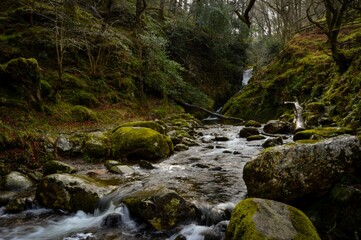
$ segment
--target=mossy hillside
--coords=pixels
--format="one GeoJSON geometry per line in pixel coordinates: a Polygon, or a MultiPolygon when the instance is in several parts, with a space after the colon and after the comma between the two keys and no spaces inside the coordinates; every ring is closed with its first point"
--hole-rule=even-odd
{"type": "MultiPolygon", "coordinates": [[[[360,124],[359,109],[361,89],[360,85],[361,73],[360,69],[361,57],[361,51],[359,38],[361,33],[360,23],[355,23],[355,25],[346,27],[341,31],[339,40],[341,48],[349,57],[353,59],[351,66],[343,75],[339,73],[331,57],[325,54],[323,50],[326,40],[324,35],[319,31],[315,29],[303,32],[295,36],[286,46],[277,58],[268,66],[257,71],[247,86],[229,100],[221,112],[227,115],[248,119],[253,119],[264,121],[276,118],[283,114],[292,112],[292,105],[284,105],[284,101],[292,101],[295,95],[304,107],[313,102],[318,102],[319,107],[324,106],[325,112],[321,114],[328,117],[341,126],[348,126],[356,129],[360,124]],[[342,46],[348,46],[343,49],[342,46]]],[[[305,109],[304,113],[306,119],[313,114],[315,110],[321,110],[311,105],[309,109],[305,109]]]]}
{"type": "MultiPolygon", "coordinates": [[[[141,31],[134,31],[129,27],[124,27],[124,21],[129,23],[129,19],[120,21],[118,15],[116,23],[106,28],[104,35],[100,35],[98,30],[102,28],[103,24],[88,8],[81,5],[75,5],[74,9],[65,8],[65,14],[69,15],[64,21],[64,40],[56,38],[55,14],[54,6],[43,2],[34,1],[34,4],[14,3],[10,0],[6,0],[1,3],[8,10],[1,12],[1,17],[4,21],[0,25],[1,32],[0,37],[0,52],[1,76],[3,76],[5,64],[16,59],[36,59],[40,70],[40,92],[41,102],[36,110],[44,113],[33,112],[32,105],[25,101],[33,95],[0,88],[2,108],[1,113],[12,112],[17,109],[15,116],[27,114],[21,112],[20,108],[27,111],[37,122],[38,127],[63,124],[74,125],[73,121],[77,122],[86,120],[87,125],[100,123],[124,122],[124,118],[166,117],[169,113],[183,111],[176,104],[164,98],[160,92],[150,89],[156,85],[168,87],[164,91],[181,99],[209,107],[213,105],[213,100],[188,83],[180,81],[176,86],[172,86],[172,78],[177,78],[177,72],[172,68],[178,65],[170,59],[165,50],[161,48],[150,55],[142,58],[140,52],[146,48],[149,37],[141,31]],[[100,113],[96,118],[88,117],[77,119],[77,112],[72,110],[72,105],[80,105],[100,113]],[[56,45],[65,42],[64,58],[62,63],[63,73],[59,77],[56,45]],[[165,67],[162,63],[149,74],[143,66],[152,64],[160,56],[156,55],[161,53],[162,61],[170,64],[165,67]],[[164,80],[167,84],[161,82],[151,87],[143,77],[151,78],[152,74],[161,78],[154,77],[152,82],[156,83],[164,80]],[[103,53],[98,59],[98,54],[103,53]],[[43,118],[47,123],[43,124],[43,118]]],[[[110,14],[122,9],[122,16],[129,14],[134,17],[134,6],[114,1],[114,6],[110,6],[110,14]]],[[[161,30],[155,39],[163,40],[166,36],[162,31],[162,23],[155,27],[161,30]]],[[[98,9],[100,13],[107,14],[107,6],[100,5],[98,9]]],[[[155,26],[149,26],[144,28],[145,32],[155,26]]],[[[0,118],[4,118],[6,114],[0,114],[0,118]]]]}

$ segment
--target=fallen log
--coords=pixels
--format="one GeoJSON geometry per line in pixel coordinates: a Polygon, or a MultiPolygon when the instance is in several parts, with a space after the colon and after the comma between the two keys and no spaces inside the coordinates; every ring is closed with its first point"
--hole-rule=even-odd
{"type": "Polygon", "coordinates": [[[303,109],[301,105],[299,103],[296,97],[294,102],[291,102],[287,101],[283,103],[288,104],[293,104],[294,106],[294,121],[293,121],[295,128],[294,132],[296,132],[301,131],[306,129],[306,125],[302,116],[303,109]]]}
{"type": "Polygon", "coordinates": [[[225,116],[221,114],[213,112],[205,108],[191,104],[181,101],[177,100],[176,103],[183,106],[191,108],[194,108],[200,110],[218,118],[226,120],[235,121],[240,123],[244,123],[245,122],[244,120],[240,118],[232,117],[225,116]]]}

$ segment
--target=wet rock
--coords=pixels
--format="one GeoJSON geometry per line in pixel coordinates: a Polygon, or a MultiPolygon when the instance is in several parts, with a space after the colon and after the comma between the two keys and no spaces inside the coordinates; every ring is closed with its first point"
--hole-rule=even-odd
{"type": "Polygon", "coordinates": [[[192,167],[203,168],[204,169],[205,168],[209,168],[209,166],[202,164],[195,164],[193,165],[192,166],[192,167]]]}
{"type": "Polygon", "coordinates": [[[173,143],[173,144],[177,144],[182,143],[183,139],[186,138],[190,138],[190,134],[185,130],[177,129],[178,130],[174,130],[167,132],[167,137],[168,135],[171,139],[173,143]]]}
{"type": "Polygon", "coordinates": [[[201,139],[202,143],[212,143],[213,141],[211,137],[207,136],[208,137],[202,137],[201,139]]]}
{"type": "Polygon", "coordinates": [[[89,213],[93,213],[96,205],[100,198],[112,191],[114,187],[104,185],[104,184],[97,182],[86,176],[63,174],[54,174],[44,177],[38,184],[36,192],[36,200],[43,206],[54,209],[60,209],[72,212],[76,212],[78,210],[82,210],[89,213]]]}
{"type": "Polygon", "coordinates": [[[237,240],[260,239],[307,239],[318,240],[320,239],[314,226],[304,213],[293,207],[276,201],[254,198],[250,198],[240,202],[232,213],[232,216],[226,231],[225,240],[237,240]]]}
{"type": "Polygon", "coordinates": [[[102,159],[106,157],[110,156],[110,140],[107,132],[93,132],[86,134],[84,140],[84,145],[82,151],[83,155],[87,156],[90,160],[95,160],[102,159]]]}
{"type": "Polygon", "coordinates": [[[220,204],[216,206],[202,206],[198,207],[199,212],[201,213],[200,222],[203,225],[210,226],[214,226],[219,223],[226,220],[229,220],[231,216],[231,212],[232,212],[234,208],[234,204],[228,203],[226,204],[220,204]]]}
{"type": "Polygon", "coordinates": [[[257,127],[255,128],[260,127],[261,127],[261,124],[258,122],[254,120],[250,120],[246,122],[245,126],[248,127],[257,127]]]}
{"type": "Polygon", "coordinates": [[[104,164],[105,166],[108,170],[109,170],[114,166],[122,164],[118,161],[112,160],[107,160],[107,162],[106,160],[104,164]]]}
{"type": "Polygon", "coordinates": [[[329,138],[345,134],[354,134],[354,132],[351,128],[339,127],[327,127],[325,128],[311,129],[297,132],[293,137],[293,141],[309,139],[318,140],[329,138]]]}
{"type": "Polygon", "coordinates": [[[101,225],[102,228],[114,228],[122,225],[122,215],[119,213],[111,213],[109,214],[103,218],[101,225]]]}
{"type": "Polygon", "coordinates": [[[259,134],[259,132],[257,128],[253,127],[245,127],[241,129],[239,133],[239,137],[243,138],[247,138],[248,136],[257,135],[259,134]]]}
{"type": "Polygon", "coordinates": [[[230,139],[228,137],[224,136],[214,136],[216,137],[212,140],[215,141],[229,141],[230,139]]]}
{"type": "Polygon", "coordinates": [[[170,155],[173,150],[173,144],[169,138],[152,129],[148,128],[138,127],[122,127],[114,131],[112,135],[112,153],[113,157],[125,157],[132,159],[141,159],[154,160],[164,158],[170,155]]]}
{"type": "Polygon", "coordinates": [[[28,209],[31,208],[32,204],[31,200],[26,198],[13,198],[15,199],[11,199],[7,205],[5,207],[4,212],[7,213],[18,213],[28,209]]]}
{"type": "Polygon", "coordinates": [[[360,167],[359,157],[361,154],[361,149],[359,139],[353,136],[341,136],[318,142],[306,143],[300,143],[289,145],[277,146],[266,150],[245,165],[243,172],[243,177],[247,186],[249,196],[265,198],[287,202],[307,196],[314,195],[319,195],[324,192],[330,190],[340,176],[346,173],[357,171],[360,167]]]}
{"type": "Polygon", "coordinates": [[[283,144],[283,140],[282,137],[277,137],[275,138],[270,138],[265,141],[262,145],[263,148],[273,147],[276,146],[281,145],[283,144]]]}
{"type": "Polygon", "coordinates": [[[114,173],[116,173],[124,175],[129,175],[134,173],[135,172],[134,169],[128,166],[124,165],[116,165],[112,167],[108,170],[114,173]]]}
{"type": "Polygon", "coordinates": [[[155,169],[155,167],[149,162],[144,160],[140,160],[142,161],[139,161],[139,166],[144,169],[149,169],[147,170],[155,169]]]}
{"type": "Polygon", "coordinates": [[[184,151],[189,149],[190,148],[186,145],[181,143],[180,144],[176,144],[174,147],[174,150],[177,151],[184,151]]]}
{"type": "Polygon", "coordinates": [[[79,156],[82,154],[82,150],[84,145],[84,136],[81,134],[75,134],[70,136],[62,134],[57,138],[55,145],[56,145],[56,152],[61,155],[70,156],[79,156]]]}
{"type": "Polygon", "coordinates": [[[184,137],[182,140],[182,144],[184,144],[188,146],[199,146],[199,143],[198,143],[194,140],[190,138],[184,137]]]}
{"type": "Polygon", "coordinates": [[[123,201],[128,207],[131,215],[138,217],[145,220],[153,226],[157,230],[164,230],[173,228],[179,224],[186,221],[187,222],[193,220],[196,214],[196,211],[192,205],[174,191],[163,187],[157,187],[138,191],[124,198],[123,201]]]}
{"type": "Polygon", "coordinates": [[[32,187],[33,186],[33,182],[25,175],[19,172],[14,171],[5,176],[5,180],[4,187],[6,190],[13,191],[24,191],[32,187]]]}
{"type": "Polygon", "coordinates": [[[0,206],[4,206],[8,204],[10,200],[15,198],[17,196],[17,192],[7,191],[1,191],[0,200],[0,206]]]}
{"type": "Polygon", "coordinates": [[[267,133],[274,134],[282,134],[291,133],[292,131],[292,127],[289,123],[277,120],[271,120],[267,122],[263,128],[263,131],[267,133]]]}
{"type": "Polygon", "coordinates": [[[245,139],[248,141],[254,141],[266,139],[265,138],[263,135],[252,135],[250,136],[249,136],[245,139]]]}
{"type": "Polygon", "coordinates": [[[77,169],[74,167],[68,164],[64,163],[60,161],[53,160],[46,163],[44,167],[44,174],[47,175],[55,173],[73,173],[77,172],[77,169]]]}

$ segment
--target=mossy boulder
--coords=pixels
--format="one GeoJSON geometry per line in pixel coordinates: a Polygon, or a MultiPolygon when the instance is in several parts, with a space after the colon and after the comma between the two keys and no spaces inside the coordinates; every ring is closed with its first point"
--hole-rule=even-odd
{"type": "Polygon", "coordinates": [[[232,213],[231,219],[226,231],[225,240],[276,240],[282,239],[309,240],[318,240],[320,239],[315,228],[312,223],[304,213],[294,207],[275,201],[256,198],[250,198],[240,202],[236,207],[232,213]]]}
{"type": "Polygon", "coordinates": [[[278,137],[274,138],[268,138],[262,145],[263,148],[273,147],[276,146],[281,145],[283,144],[283,140],[282,137],[278,137]]]}
{"type": "Polygon", "coordinates": [[[60,209],[72,212],[80,210],[90,213],[94,212],[96,205],[100,198],[109,193],[113,190],[113,187],[102,184],[86,176],[65,174],[52,174],[43,178],[38,184],[36,192],[36,200],[44,207],[55,209],[60,209]]]}
{"type": "Polygon", "coordinates": [[[341,127],[327,127],[323,128],[319,128],[306,130],[300,131],[296,133],[295,134],[293,138],[294,141],[306,139],[314,139],[316,140],[330,138],[340,135],[347,134],[354,134],[355,132],[351,128],[341,127]]]}
{"type": "Polygon", "coordinates": [[[157,230],[164,230],[173,228],[182,223],[189,222],[195,219],[196,215],[196,209],[188,202],[174,191],[163,187],[157,187],[144,190],[141,190],[124,198],[123,201],[128,207],[131,215],[135,216],[144,220],[153,226],[157,230]]]}
{"type": "Polygon", "coordinates": [[[44,165],[44,174],[47,175],[57,173],[74,173],[78,170],[76,168],[70,165],[60,161],[53,160],[48,162],[44,165]]]}
{"type": "Polygon", "coordinates": [[[118,158],[125,157],[132,159],[141,159],[154,160],[163,158],[168,157],[171,153],[173,149],[173,145],[169,137],[165,136],[154,130],[149,128],[139,127],[121,127],[112,133],[112,154],[114,158],[118,158]]]}
{"type": "Polygon", "coordinates": [[[246,164],[243,171],[243,178],[247,186],[248,195],[252,197],[257,197],[288,202],[301,199],[305,197],[318,196],[330,190],[333,186],[343,174],[356,172],[360,171],[360,162],[361,148],[359,139],[354,136],[340,136],[322,141],[313,141],[310,143],[300,143],[278,146],[264,150],[255,158],[246,164]]]}
{"type": "MultiPolygon", "coordinates": [[[[130,122],[122,124],[118,127],[143,127],[152,129],[162,134],[165,134],[165,127],[158,123],[154,121],[136,121],[134,122],[130,122]]],[[[115,131],[118,129],[116,128],[114,131],[115,131]]]]}
{"type": "Polygon", "coordinates": [[[258,129],[254,127],[245,127],[241,129],[239,133],[239,137],[244,138],[246,138],[253,135],[258,135],[259,133],[258,129]]]}
{"type": "Polygon", "coordinates": [[[102,159],[106,157],[110,156],[110,138],[108,132],[104,131],[99,131],[95,132],[92,132],[85,135],[84,142],[84,146],[82,151],[83,155],[88,157],[91,160],[95,160],[102,159]]]}
{"type": "Polygon", "coordinates": [[[5,176],[5,180],[4,185],[5,189],[9,190],[10,191],[22,191],[27,190],[33,186],[33,183],[31,179],[30,181],[30,178],[20,172],[14,171],[5,176]]]}
{"type": "Polygon", "coordinates": [[[263,128],[263,131],[267,133],[274,134],[282,134],[291,133],[292,131],[292,125],[287,122],[285,122],[277,120],[271,120],[267,122],[263,128]]]}

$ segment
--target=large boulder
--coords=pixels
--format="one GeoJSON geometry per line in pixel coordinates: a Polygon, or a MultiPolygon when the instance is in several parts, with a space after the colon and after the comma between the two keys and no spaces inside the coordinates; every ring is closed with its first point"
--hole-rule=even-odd
{"type": "Polygon", "coordinates": [[[135,159],[141,159],[154,160],[164,158],[169,156],[173,150],[173,145],[169,137],[165,136],[154,130],[149,128],[137,127],[122,127],[114,131],[112,135],[112,151],[113,157],[118,158],[125,157],[135,159]]]}
{"type": "Polygon", "coordinates": [[[259,133],[258,129],[254,127],[245,127],[241,129],[239,133],[239,137],[244,138],[246,138],[253,135],[258,135],[259,133]]]}
{"type": "Polygon", "coordinates": [[[267,149],[245,165],[243,172],[243,177],[247,186],[249,196],[278,200],[283,202],[287,202],[307,196],[314,195],[319,195],[329,190],[343,174],[355,172],[360,166],[361,147],[358,138],[353,136],[340,136],[322,141],[310,143],[298,143],[290,145],[277,146],[272,148],[267,149]]]}
{"type": "Polygon", "coordinates": [[[113,187],[105,185],[95,181],[90,178],[85,176],[65,174],[54,174],[44,177],[39,183],[36,192],[36,200],[42,205],[49,208],[66,210],[67,211],[74,212],[81,210],[90,213],[94,212],[96,204],[100,198],[109,193],[113,190],[113,187]]]}
{"type": "Polygon", "coordinates": [[[277,120],[271,120],[267,122],[263,128],[263,131],[270,134],[282,134],[291,133],[292,131],[292,127],[289,123],[277,120]]]}
{"type": "Polygon", "coordinates": [[[13,191],[23,191],[27,190],[33,186],[33,183],[31,179],[25,175],[19,172],[15,171],[12,172],[5,176],[5,181],[4,186],[6,190],[13,191]]]}
{"type": "Polygon", "coordinates": [[[314,226],[304,213],[294,207],[275,201],[255,198],[251,198],[242,201],[238,204],[233,212],[228,226],[226,232],[225,240],[245,240],[254,239],[263,240],[299,239],[316,240],[320,239],[314,226]]]}
{"type": "Polygon", "coordinates": [[[188,202],[174,191],[163,187],[154,188],[143,190],[137,192],[124,198],[123,201],[128,207],[131,214],[144,220],[151,224],[155,229],[160,230],[170,229],[175,227],[181,223],[194,220],[196,215],[196,209],[188,202]]]}

